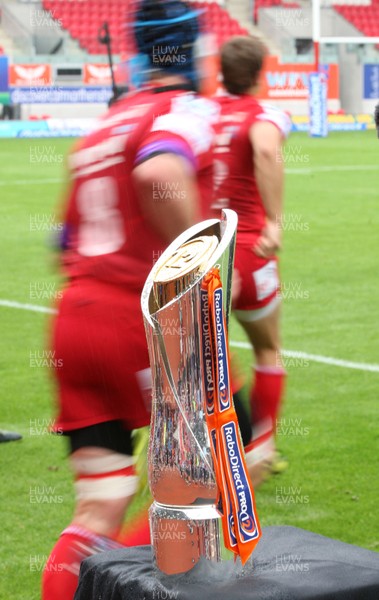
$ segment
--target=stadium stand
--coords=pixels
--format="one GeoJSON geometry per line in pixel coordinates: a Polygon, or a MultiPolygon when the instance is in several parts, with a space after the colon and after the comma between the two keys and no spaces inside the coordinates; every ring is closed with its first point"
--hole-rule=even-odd
{"type": "Polygon", "coordinates": [[[379,36],[379,0],[374,0],[368,5],[366,0],[355,0],[355,4],[345,3],[342,5],[338,4],[334,4],[334,9],[343,17],[366,36],[379,36]]]}
{"type": "MultiPolygon", "coordinates": [[[[125,24],[130,6],[128,1],[112,0],[93,0],[84,2],[75,0],[66,3],[59,0],[43,0],[43,8],[51,13],[52,18],[59,22],[63,28],[67,30],[73,38],[78,40],[81,47],[91,54],[106,54],[106,47],[100,44],[97,39],[99,29],[104,22],[108,21],[112,40],[112,50],[114,54],[134,52],[134,43],[132,36],[128,36],[125,24]]],[[[221,45],[230,35],[247,34],[247,30],[242,27],[237,20],[231,18],[228,12],[216,2],[192,2],[194,7],[203,11],[203,17],[205,26],[216,34],[218,44],[221,45]]]]}
{"type": "Polygon", "coordinates": [[[258,13],[259,9],[270,8],[279,8],[283,9],[300,8],[299,4],[295,2],[283,2],[283,0],[256,0],[254,4],[254,22],[257,23],[258,21],[258,13]]]}

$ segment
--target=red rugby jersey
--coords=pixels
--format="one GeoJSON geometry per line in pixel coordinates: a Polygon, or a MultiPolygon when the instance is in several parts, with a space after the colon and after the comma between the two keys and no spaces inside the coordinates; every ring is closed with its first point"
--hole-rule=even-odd
{"type": "MultiPolygon", "coordinates": [[[[238,242],[249,242],[262,232],[265,222],[265,210],[257,186],[253,169],[253,150],[249,137],[249,131],[253,124],[262,120],[271,122],[278,127],[284,136],[288,135],[292,124],[287,114],[273,107],[261,104],[251,95],[234,96],[226,93],[215,98],[218,102],[221,108],[219,120],[216,126],[216,138],[214,150],[214,164],[215,194],[212,206],[213,212],[217,217],[221,208],[229,208],[235,210],[238,215],[238,242]]],[[[280,160],[280,149],[278,149],[278,160],[280,160]]]]}
{"type": "MultiPolygon", "coordinates": [[[[172,90],[156,93],[151,87],[119,100],[99,122],[95,130],[87,137],[81,141],[69,158],[72,184],[65,221],[65,241],[64,264],[69,277],[88,277],[126,286],[140,292],[151,267],[168,244],[146,222],[140,210],[137,191],[134,187],[132,173],[134,166],[147,157],[163,151],[172,152],[185,156],[192,165],[197,175],[204,217],[208,212],[212,196],[212,146],[214,135],[212,124],[216,119],[219,109],[217,104],[185,91],[172,90]]],[[[165,189],[157,189],[154,193],[164,195],[165,189]]],[[[175,188],[169,192],[175,195],[175,188]]]]}

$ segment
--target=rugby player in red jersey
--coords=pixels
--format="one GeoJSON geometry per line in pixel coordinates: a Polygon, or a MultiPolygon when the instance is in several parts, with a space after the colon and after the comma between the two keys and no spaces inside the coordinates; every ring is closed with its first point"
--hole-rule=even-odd
{"type": "Polygon", "coordinates": [[[221,51],[221,66],[225,91],[216,98],[221,106],[221,115],[216,129],[215,160],[215,198],[213,206],[214,211],[227,207],[238,212],[238,224],[235,263],[239,292],[233,303],[234,314],[246,332],[253,347],[256,361],[254,379],[250,400],[253,429],[253,441],[245,447],[247,459],[253,481],[258,484],[266,468],[271,468],[275,459],[275,447],[274,438],[276,421],[284,388],[285,373],[280,358],[279,316],[280,312],[279,278],[276,254],[281,245],[281,227],[284,174],[281,156],[281,146],[291,127],[290,120],[286,114],[272,107],[266,107],[254,98],[266,51],[259,39],[239,36],[226,41],[221,51]]]}
{"type": "Polygon", "coordinates": [[[174,238],[205,215],[203,207],[212,195],[212,123],[218,111],[217,104],[193,94],[196,73],[193,50],[199,33],[197,15],[188,5],[178,0],[143,0],[137,11],[134,29],[139,51],[147,56],[151,70],[150,80],[143,89],[118,100],[99,122],[95,130],[77,145],[69,160],[72,183],[65,211],[63,263],[68,279],[53,327],[53,349],[57,360],[58,412],[55,427],[69,437],[70,460],[75,476],[76,505],[72,522],[62,533],[48,559],[43,576],[43,600],[69,600],[74,597],[81,560],[96,552],[117,547],[116,538],[137,485],[130,431],[150,424],[150,375],[147,347],[140,304],[141,291],[155,260],[174,238]]]}

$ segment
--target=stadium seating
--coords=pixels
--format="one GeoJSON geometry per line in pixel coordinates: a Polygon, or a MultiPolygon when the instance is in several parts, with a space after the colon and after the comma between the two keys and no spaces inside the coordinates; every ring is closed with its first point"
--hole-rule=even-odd
{"type": "Polygon", "coordinates": [[[254,22],[257,23],[258,21],[258,13],[259,9],[268,8],[277,8],[286,9],[300,8],[299,4],[295,2],[283,2],[283,0],[255,0],[254,7],[254,22]]]}
{"type": "MultiPolygon", "coordinates": [[[[68,2],[61,2],[61,0],[43,0],[43,6],[45,10],[50,11],[51,16],[60,23],[63,28],[69,31],[70,35],[79,41],[81,47],[91,54],[106,54],[106,47],[98,42],[98,30],[104,22],[108,21],[112,42],[112,53],[117,54],[134,52],[134,41],[127,25],[130,20],[131,13],[129,0],[72,0],[68,2]]],[[[192,3],[195,8],[201,11],[201,17],[205,29],[216,34],[217,42],[220,45],[232,35],[247,34],[247,30],[241,27],[238,22],[230,17],[229,13],[216,2],[204,2],[196,1],[192,3]]]]}
{"type": "Polygon", "coordinates": [[[371,4],[367,5],[362,3],[354,5],[349,4],[339,5],[334,5],[334,9],[343,17],[347,20],[366,36],[375,37],[379,37],[379,0],[372,0],[371,4]]]}

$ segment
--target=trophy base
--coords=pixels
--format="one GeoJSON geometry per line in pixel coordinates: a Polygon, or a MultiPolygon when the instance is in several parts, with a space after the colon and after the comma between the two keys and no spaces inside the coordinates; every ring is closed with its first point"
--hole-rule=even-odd
{"type": "Polygon", "coordinates": [[[221,562],[221,518],[214,505],[210,505],[199,507],[177,507],[167,506],[154,502],[150,508],[149,513],[151,537],[155,558],[155,563],[159,570],[168,575],[188,572],[202,558],[212,562],[221,562]]]}

